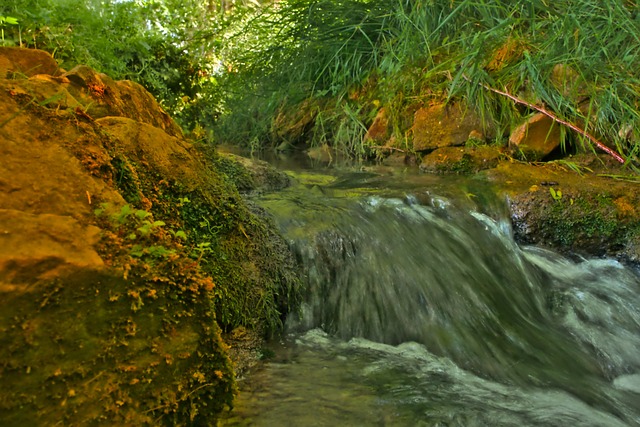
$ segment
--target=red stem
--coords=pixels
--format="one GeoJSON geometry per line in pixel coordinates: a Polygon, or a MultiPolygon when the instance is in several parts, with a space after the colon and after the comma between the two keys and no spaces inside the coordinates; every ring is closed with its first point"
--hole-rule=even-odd
{"type": "MultiPolygon", "coordinates": [[[[499,90],[479,82],[477,83],[484,88],[493,92],[509,98],[516,103],[524,105],[541,113],[549,117],[554,121],[566,126],[582,135],[590,140],[599,148],[613,157],[623,165],[626,161],[617,153],[608,147],[591,135],[586,131],[571,123],[561,119],[553,113],[543,108],[521,99],[504,91],[499,90]]],[[[467,76],[463,76],[467,81],[472,82],[467,76]]]]}

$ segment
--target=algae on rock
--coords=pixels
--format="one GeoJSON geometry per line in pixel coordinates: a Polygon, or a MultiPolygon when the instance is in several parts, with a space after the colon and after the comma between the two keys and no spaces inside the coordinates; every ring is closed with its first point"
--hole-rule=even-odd
{"type": "Polygon", "coordinates": [[[240,326],[266,333],[278,328],[281,316],[294,303],[298,280],[285,244],[263,219],[251,212],[237,192],[181,133],[175,124],[142,88],[125,82],[115,82],[84,67],[64,77],[38,76],[0,80],[0,153],[3,165],[0,169],[0,307],[0,378],[4,386],[0,396],[0,418],[2,425],[83,425],[100,422],[122,425],[187,425],[214,422],[216,415],[232,402],[235,388],[233,366],[222,333],[240,326]],[[70,94],[48,103],[52,93],[70,94]]]}

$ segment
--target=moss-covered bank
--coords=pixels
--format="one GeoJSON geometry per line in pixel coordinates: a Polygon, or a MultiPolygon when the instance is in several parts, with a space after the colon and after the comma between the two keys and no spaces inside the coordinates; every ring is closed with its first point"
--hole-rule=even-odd
{"type": "Polygon", "coordinates": [[[515,235],[519,241],[547,246],[563,252],[592,256],[608,256],[634,263],[640,262],[640,213],[637,208],[640,202],[638,183],[629,172],[611,164],[611,160],[603,156],[582,155],[574,157],[571,162],[551,162],[544,164],[528,164],[504,161],[495,168],[484,172],[485,176],[496,183],[497,190],[507,197],[515,235]]]}
{"type": "Polygon", "coordinates": [[[130,82],[116,82],[83,66],[66,73],[33,75],[29,63],[31,51],[4,57],[0,83],[0,151],[3,166],[0,170],[0,378],[0,424],[8,426],[41,425],[205,425],[213,423],[218,412],[232,404],[235,374],[228,344],[222,337],[240,329],[266,334],[279,328],[281,317],[295,300],[298,282],[286,246],[269,224],[246,205],[235,188],[197,148],[183,138],[180,130],[143,88],[130,82]]]}

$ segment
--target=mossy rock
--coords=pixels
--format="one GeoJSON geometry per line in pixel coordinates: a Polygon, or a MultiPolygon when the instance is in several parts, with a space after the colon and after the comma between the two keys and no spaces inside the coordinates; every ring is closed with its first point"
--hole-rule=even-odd
{"type": "Polygon", "coordinates": [[[248,206],[228,179],[181,135],[157,104],[142,88],[116,83],[119,92],[110,98],[91,78],[109,79],[85,69],[85,86],[78,86],[71,98],[100,97],[101,109],[122,116],[97,119],[65,97],[55,104],[36,102],[54,93],[69,93],[69,85],[80,84],[64,78],[0,79],[0,115],[3,164],[0,173],[0,281],[0,332],[1,381],[5,386],[0,393],[0,425],[90,425],[102,422],[120,425],[193,425],[215,423],[216,414],[233,403],[235,374],[221,333],[242,326],[261,336],[280,327],[283,314],[295,304],[298,282],[294,264],[285,242],[255,208],[248,206]],[[123,99],[135,99],[144,104],[136,116],[120,104],[123,99]]]}
{"type": "Polygon", "coordinates": [[[488,146],[481,146],[477,147],[447,147],[439,148],[424,156],[420,165],[421,172],[444,174],[448,173],[461,174],[471,174],[476,173],[482,170],[493,168],[498,164],[501,154],[498,149],[488,146]]]}
{"type": "MultiPolygon", "coordinates": [[[[568,167],[566,162],[531,165],[514,162],[503,162],[496,168],[487,172],[488,177],[494,181],[499,191],[508,197],[515,236],[521,242],[546,246],[568,253],[575,253],[590,256],[611,256],[633,262],[639,262],[637,241],[640,237],[640,211],[636,208],[640,202],[640,196],[637,191],[637,183],[619,180],[583,169],[581,175],[568,167]]],[[[579,168],[581,164],[593,164],[593,156],[581,158],[581,163],[570,163],[572,167],[579,168]]],[[[620,171],[610,170],[616,176],[622,177],[620,171]]]]}
{"type": "Polygon", "coordinates": [[[242,193],[259,193],[276,191],[286,188],[291,185],[291,180],[289,176],[283,172],[278,170],[263,160],[247,158],[229,153],[216,153],[213,155],[209,154],[209,159],[215,167],[217,171],[221,174],[242,193]]]}

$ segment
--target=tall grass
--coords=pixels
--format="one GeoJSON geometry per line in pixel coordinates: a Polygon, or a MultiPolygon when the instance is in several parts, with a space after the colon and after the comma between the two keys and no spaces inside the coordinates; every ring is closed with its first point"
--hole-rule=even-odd
{"type": "MultiPolygon", "coordinates": [[[[634,2],[619,0],[398,0],[283,0],[249,17],[230,42],[227,58],[233,70],[225,82],[231,90],[227,101],[228,113],[219,124],[219,137],[238,143],[250,140],[266,145],[277,143],[271,132],[273,116],[305,99],[332,97],[341,107],[333,110],[343,118],[322,122],[323,137],[319,139],[316,128],[315,140],[332,143],[354,153],[362,153],[362,133],[353,131],[367,126],[378,105],[392,106],[399,117],[403,108],[432,98],[449,99],[464,98],[504,132],[528,112],[485,87],[497,88],[549,109],[562,118],[585,127],[628,157],[637,156],[640,124],[639,106],[640,34],[639,8],[634,2]],[[568,76],[566,83],[559,82],[558,71],[568,76]],[[350,132],[344,132],[346,121],[353,121],[350,132]],[[354,134],[360,134],[360,142],[354,143],[354,134]]],[[[590,149],[590,141],[575,137],[575,143],[590,149]]],[[[403,133],[403,126],[396,126],[396,132],[403,133]]]]}

